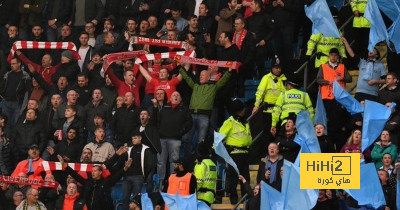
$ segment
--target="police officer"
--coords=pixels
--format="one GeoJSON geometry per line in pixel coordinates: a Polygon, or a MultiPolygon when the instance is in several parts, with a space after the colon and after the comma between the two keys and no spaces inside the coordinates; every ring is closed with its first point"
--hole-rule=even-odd
{"type": "MultiPolygon", "coordinates": [[[[234,162],[235,162],[239,170],[240,175],[242,175],[247,180],[249,180],[249,171],[248,150],[252,141],[252,139],[250,131],[250,127],[245,118],[244,119],[245,109],[244,104],[239,100],[234,100],[231,105],[231,116],[224,122],[219,131],[222,134],[226,136],[225,143],[227,149],[234,162]]],[[[237,194],[236,187],[238,183],[238,175],[231,165],[229,166],[226,173],[226,189],[230,194],[230,198],[231,204],[236,204],[238,200],[238,196],[237,194]]],[[[242,196],[246,193],[242,184],[241,186],[242,196]]]]}
{"type": "Polygon", "coordinates": [[[217,169],[216,165],[210,158],[210,147],[208,147],[204,141],[199,143],[197,149],[197,155],[198,155],[195,167],[194,168],[194,174],[197,180],[197,199],[203,201],[209,205],[209,206],[214,203],[214,199],[216,190],[217,178],[217,169]]]}
{"type": "Polygon", "coordinates": [[[369,39],[369,32],[371,25],[369,21],[364,17],[364,13],[368,2],[368,0],[353,0],[351,1],[350,2],[351,8],[354,14],[353,24],[353,28],[355,28],[357,36],[357,38],[355,44],[355,49],[357,49],[360,51],[356,53],[360,55],[362,51],[367,47],[369,39]]]}
{"type": "Polygon", "coordinates": [[[300,80],[293,75],[293,76],[287,78],[286,86],[287,90],[279,96],[277,100],[273,109],[272,116],[272,122],[270,131],[273,136],[275,136],[277,131],[276,126],[281,119],[281,125],[287,121],[283,120],[288,117],[291,112],[297,113],[304,110],[308,112],[312,120],[314,116],[314,112],[312,104],[310,98],[307,93],[297,89],[299,85],[298,81],[300,80]]]}
{"type": "MultiPolygon", "coordinates": [[[[307,43],[307,50],[306,55],[307,61],[313,53],[314,49],[316,51],[317,55],[316,59],[315,60],[315,68],[319,68],[321,64],[323,64],[329,61],[329,52],[331,48],[336,48],[339,50],[341,57],[346,58],[346,53],[345,48],[340,38],[323,36],[325,35],[320,33],[318,34],[312,34],[308,42],[307,43]]],[[[336,24],[338,24],[340,19],[339,18],[339,12],[337,8],[335,7],[329,7],[330,10],[333,18],[336,24]]]]}
{"type": "Polygon", "coordinates": [[[272,62],[272,67],[271,72],[265,75],[262,79],[259,85],[255,94],[256,99],[252,113],[254,116],[250,122],[250,125],[253,138],[257,135],[264,130],[262,134],[258,139],[254,141],[250,148],[249,156],[249,160],[252,162],[256,161],[257,164],[262,156],[263,158],[266,154],[267,149],[266,149],[269,142],[272,141],[272,137],[269,132],[271,124],[272,118],[272,114],[273,108],[277,99],[286,89],[284,82],[286,81],[286,76],[282,72],[280,63],[277,57],[272,62]]]}

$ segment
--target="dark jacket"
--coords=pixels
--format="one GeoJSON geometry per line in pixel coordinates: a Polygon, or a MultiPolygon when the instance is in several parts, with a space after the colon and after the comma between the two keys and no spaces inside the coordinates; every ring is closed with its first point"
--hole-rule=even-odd
{"type": "MultiPolygon", "coordinates": [[[[148,123],[145,127],[145,129],[141,132],[142,138],[142,143],[150,147],[150,150],[154,153],[161,153],[162,151],[159,134],[158,127],[154,126],[152,123],[148,123]]],[[[140,125],[137,129],[138,132],[140,128],[140,125]]]]}
{"type": "Polygon", "coordinates": [[[84,190],[85,200],[88,210],[108,210],[113,209],[113,206],[111,196],[111,189],[118,180],[122,177],[124,173],[123,168],[111,174],[111,176],[107,178],[102,178],[99,180],[93,180],[91,176],[88,176],[88,179],[86,180],[83,178],[76,172],[68,166],[65,171],[72,176],[76,180],[80,183],[84,185],[84,190]]]}
{"type": "Polygon", "coordinates": [[[321,149],[321,153],[335,153],[334,145],[329,141],[327,136],[325,135],[318,137],[319,144],[321,149]]]}
{"type": "Polygon", "coordinates": [[[255,13],[246,20],[247,24],[248,32],[254,33],[255,37],[256,43],[259,43],[262,39],[266,42],[270,40],[273,36],[274,21],[273,20],[270,16],[263,11],[262,11],[255,13]]]}
{"type": "MultiPolygon", "coordinates": [[[[142,145],[137,145],[141,150],[141,163],[136,165],[141,167],[140,168],[142,171],[143,176],[144,180],[147,180],[147,178],[151,173],[156,166],[154,158],[155,157],[151,152],[148,146],[141,144],[142,145]]],[[[132,174],[134,169],[133,168],[135,165],[136,164],[132,164],[130,168],[126,171],[125,176],[131,176],[134,174],[132,174]]],[[[121,155],[121,158],[126,161],[128,160],[128,153],[124,153],[122,157],[121,155]]],[[[134,155],[131,151],[129,159],[130,158],[132,158],[134,162],[135,160],[134,155]]]]}
{"type": "MultiPolygon", "coordinates": [[[[100,1],[102,0],[86,0],[85,3],[85,10],[84,8],[85,20],[86,22],[90,22],[93,20],[97,20],[100,24],[101,19],[103,18],[104,12],[104,7],[102,2],[100,1]]],[[[78,0],[73,0],[73,3],[71,16],[70,20],[74,21],[75,14],[76,10],[76,1],[78,0]]]]}
{"type": "Polygon", "coordinates": [[[16,124],[15,129],[15,134],[11,137],[11,142],[13,154],[16,159],[14,160],[19,161],[25,159],[28,153],[29,147],[33,144],[37,144],[41,153],[43,152],[47,144],[46,133],[42,122],[37,120],[30,121],[24,120],[16,124]]]}
{"type": "Polygon", "coordinates": [[[133,4],[131,0],[121,0],[119,9],[119,13],[120,17],[117,23],[118,26],[125,26],[126,21],[129,17],[138,18],[140,13],[139,10],[139,6],[146,1],[142,0],[135,0],[133,4]]]}
{"type": "Polygon", "coordinates": [[[296,22],[295,17],[296,19],[297,13],[299,13],[302,9],[302,3],[301,1],[291,0],[283,0],[284,4],[284,7],[276,6],[278,7],[273,7],[272,5],[273,1],[270,1],[267,7],[267,12],[270,13],[275,22],[275,25],[280,27],[285,26],[293,26],[296,22]]]}
{"type": "Polygon", "coordinates": [[[54,209],[55,207],[56,202],[58,198],[58,193],[56,189],[46,188],[39,188],[39,200],[43,202],[45,205],[47,209],[54,209]]]}
{"type": "Polygon", "coordinates": [[[190,111],[186,107],[181,104],[174,108],[172,108],[171,104],[166,104],[159,112],[155,111],[153,112],[158,114],[154,116],[157,119],[159,124],[159,128],[160,138],[168,138],[177,139],[181,140],[183,135],[191,129],[193,124],[191,115],[190,111]]]}
{"type": "Polygon", "coordinates": [[[70,21],[72,21],[70,14],[72,13],[72,0],[51,0],[53,1],[48,1],[48,5],[46,13],[46,16],[47,20],[52,20],[57,19],[56,24],[58,28],[64,24],[66,24],[70,21]]]}
{"type": "Polygon", "coordinates": [[[82,150],[82,144],[79,144],[78,140],[76,139],[69,143],[68,144],[67,140],[63,140],[56,144],[54,148],[55,152],[51,157],[51,158],[53,161],[57,161],[58,160],[57,157],[58,154],[63,157],[65,156],[69,158],[71,160],[68,162],[78,162],[80,161],[80,157],[82,150]]]}
{"type": "Polygon", "coordinates": [[[87,130],[92,131],[94,131],[96,126],[95,126],[94,122],[94,118],[95,114],[101,114],[105,117],[106,117],[105,121],[109,123],[110,119],[108,119],[108,112],[110,109],[110,108],[102,99],[97,105],[93,105],[95,104],[91,101],[84,106],[84,111],[86,114],[86,120],[85,125],[87,130]]]}
{"type": "MultiPolygon", "coordinates": [[[[17,25],[18,17],[19,17],[18,8],[18,1],[12,0],[4,0],[1,5],[0,8],[0,26],[3,26],[7,24],[12,25],[17,25]]],[[[7,50],[6,54],[8,52],[7,50]]]]}
{"type": "Polygon", "coordinates": [[[388,87],[386,87],[378,92],[378,102],[382,104],[386,104],[388,102],[394,102],[397,104],[399,104],[400,102],[400,98],[398,97],[400,94],[400,86],[397,86],[397,87],[391,90],[388,89],[388,87]]]}
{"type": "MultiPolygon", "coordinates": [[[[27,97],[28,93],[28,90],[30,90],[32,86],[32,82],[30,77],[28,73],[24,71],[22,71],[22,76],[18,83],[16,91],[16,96],[17,100],[21,105],[25,97],[27,97]]],[[[4,95],[9,81],[8,80],[8,75],[13,71],[10,71],[6,73],[3,78],[0,78],[0,97],[4,99],[4,95]]]]}
{"type": "Polygon", "coordinates": [[[60,76],[65,76],[67,79],[69,84],[75,84],[77,80],[77,76],[80,72],[80,68],[76,61],[75,60],[71,60],[70,62],[62,64],[52,76],[52,80],[54,84],[57,84],[57,82],[60,76]]]}
{"type": "Polygon", "coordinates": [[[3,137],[0,137],[2,140],[0,143],[1,156],[0,157],[0,174],[3,175],[10,175],[13,170],[11,162],[11,154],[9,141],[5,140],[7,139],[3,137]]]}
{"type": "MultiPolygon", "coordinates": [[[[101,76],[100,72],[101,72],[102,67],[102,63],[98,64],[95,64],[93,70],[88,70],[87,66],[90,62],[89,61],[86,65],[84,64],[82,68],[82,72],[87,74],[90,82],[90,84],[89,85],[93,88],[91,89],[102,88],[106,85],[105,81],[105,78],[101,76]]],[[[111,105],[108,103],[107,103],[107,104],[111,105]]],[[[103,94],[103,91],[102,92],[103,94]]]]}
{"type": "Polygon", "coordinates": [[[284,159],[285,159],[291,162],[294,162],[300,150],[300,145],[299,145],[295,142],[294,141],[295,134],[288,136],[287,136],[284,134],[278,136],[275,141],[279,146],[280,155],[282,155],[284,159]]]}
{"type": "Polygon", "coordinates": [[[41,24],[41,18],[43,7],[44,9],[45,1],[43,0],[21,0],[19,5],[20,21],[20,27],[26,27],[30,26],[39,25],[41,24]],[[30,4],[29,8],[24,8],[24,4],[30,4]]]}
{"type": "Polygon", "coordinates": [[[263,181],[270,185],[279,191],[281,190],[280,188],[281,184],[282,180],[280,177],[280,168],[283,167],[283,156],[281,155],[278,156],[277,164],[275,174],[275,180],[273,183],[269,183],[269,178],[268,181],[265,177],[266,168],[266,164],[267,164],[269,159],[270,159],[268,155],[260,162],[259,167],[257,175],[257,183],[260,183],[260,181],[263,181]]]}
{"type": "Polygon", "coordinates": [[[112,127],[115,133],[115,139],[116,143],[114,146],[118,147],[125,143],[131,144],[131,136],[133,129],[138,127],[140,124],[140,109],[138,108],[133,104],[129,107],[128,107],[124,104],[123,106],[117,109],[112,119],[111,127],[112,127]]]}
{"type": "MultiPolygon", "coordinates": [[[[77,132],[76,134],[77,136],[77,142],[83,147],[86,143],[86,130],[83,124],[79,119],[75,117],[72,121],[70,125],[67,129],[68,131],[68,128],[75,128],[77,132]]],[[[59,120],[55,130],[63,130],[63,128],[63,126],[67,119],[65,118],[63,118],[59,120]]],[[[63,131],[62,138],[62,140],[66,140],[67,132],[65,132],[63,131]]],[[[58,141],[57,139],[54,140],[58,141]]]]}
{"type": "Polygon", "coordinates": [[[75,90],[79,95],[79,96],[77,100],[77,104],[82,105],[80,106],[84,107],[88,104],[92,97],[92,95],[93,89],[88,85],[83,87],[79,87],[76,83],[72,89],[75,90]]]}

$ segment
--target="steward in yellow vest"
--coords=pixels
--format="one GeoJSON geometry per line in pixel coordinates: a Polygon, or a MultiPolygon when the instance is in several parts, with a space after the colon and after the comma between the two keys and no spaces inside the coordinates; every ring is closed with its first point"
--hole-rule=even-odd
{"type": "Polygon", "coordinates": [[[196,164],[194,168],[194,174],[197,180],[197,199],[203,201],[209,205],[209,206],[214,203],[215,194],[217,181],[217,169],[216,165],[210,158],[210,150],[206,143],[202,142],[197,145],[197,159],[196,164]]]}

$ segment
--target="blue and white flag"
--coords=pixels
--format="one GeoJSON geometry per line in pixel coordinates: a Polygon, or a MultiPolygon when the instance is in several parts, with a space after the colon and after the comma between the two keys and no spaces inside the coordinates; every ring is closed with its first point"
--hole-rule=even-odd
{"type": "Polygon", "coordinates": [[[347,111],[352,115],[363,112],[363,108],[364,109],[360,103],[344,89],[341,87],[337,81],[334,81],[333,84],[333,91],[335,100],[346,108],[347,111]]]}
{"type": "Polygon", "coordinates": [[[375,0],[368,0],[366,8],[364,13],[364,17],[371,23],[368,48],[369,52],[372,52],[376,44],[382,41],[385,41],[389,46],[389,37],[385,24],[381,15],[377,4],[375,0]]]}
{"type": "Polygon", "coordinates": [[[379,103],[367,100],[365,102],[363,121],[362,132],[362,152],[375,142],[375,140],[379,137],[389,118],[391,114],[391,109],[397,104],[393,103],[389,108],[379,103]]]}
{"type": "Polygon", "coordinates": [[[226,136],[222,134],[214,131],[214,149],[216,154],[224,159],[227,163],[233,167],[238,174],[240,174],[238,168],[236,164],[230,156],[225,147],[222,141],[225,137],[226,136]]]}
{"type": "Polygon", "coordinates": [[[395,21],[396,20],[398,16],[400,11],[398,6],[395,0],[376,0],[376,2],[379,8],[387,17],[393,21],[395,21]]]}
{"type": "Polygon", "coordinates": [[[334,21],[331,13],[327,4],[325,0],[317,0],[314,2],[309,6],[305,6],[305,12],[307,16],[313,23],[312,30],[312,34],[322,34],[326,37],[330,37],[339,38],[341,37],[339,33],[338,29],[334,21]]]}
{"type": "Polygon", "coordinates": [[[358,205],[362,205],[371,206],[376,209],[386,204],[385,197],[383,193],[382,187],[376,170],[375,164],[371,163],[366,164],[360,164],[360,189],[344,189],[348,194],[358,201],[358,205]]]}
{"type": "Polygon", "coordinates": [[[211,210],[211,208],[203,201],[198,200],[197,203],[197,210],[211,210]]]}
{"type": "Polygon", "coordinates": [[[393,23],[389,29],[388,28],[389,38],[390,40],[393,44],[396,50],[396,53],[399,54],[400,52],[400,13],[397,18],[393,23]]]}

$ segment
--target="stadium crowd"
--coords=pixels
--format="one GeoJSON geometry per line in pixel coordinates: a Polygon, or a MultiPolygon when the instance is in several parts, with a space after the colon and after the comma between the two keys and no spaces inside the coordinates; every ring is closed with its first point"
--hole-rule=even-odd
{"type": "MultiPolygon", "coordinates": [[[[369,149],[361,150],[363,114],[352,115],[333,97],[332,86],[335,80],[343,87],[353,79],[348,70],[359,69],[355,97],[362,105],[367,100],[375,101],[388,107],[393,103],[400,104],[400,90],[398,86],[399,56],[388,48],[385,55],[380,54],[382,46],[378,44],[371,53],[367,49],[370,23],[363,16],[368,0],[358,0],[340,3],[341,8],[329,7],[332,17],[339,27],[349,18],[355,17],[342,38],[327,37],[322,34],[311,34],[311,21],[304,15],[304,5],[312,5],[311,0],[44,0],[0,0],[0,89],[1,103],[0,126],[0,210],[61,209],[112,210],[119,201],[124,209],[141,209],[141,194],[146,191],[155,209],[167,209],[160,192],[184,196],[197,193],[197,199],[207,204],[219,203],[226,192],[232,205],[240,200],[235,186],[241,184],[241,195],[248,194],[246,209],[260,209],[260,182],[264,181],[280,192],[283,173],[283,159],[294,162],[300,150],[300,145],[293,141],[296,135],[296,114],[304,109],[314,119],[318,89],[327,113],[328,124],[315,123],[315,132],[323,153],[360,153],[361,159],[375,164],[387,204],[382,209],[396,209],[396,178],[400,164],[398,154],[400,143],[400,116],[398,107],[394,108],[380,136],[369,149]],[[175,57],[163,58],[158,53],[178,51],[194,51],[197,59],[242,63],[241,67],[204,65],[182,62],[175,57]],[[225,135],[224,145],[239,169],[239,174],[213,151],[214,131],[225,135]],[[17,41],[60,42],[73,42],[77,49],[28,47],[24,44],[14,50],[17,41]],[[137,51],[155,57],[139,63],[137,59],[123,59],[110,63],[102,58],[113,53],[127,53],[137,51]],[[308,81],[316,81],[306,90],[302,89],[303,75],[294,73],[305,60],[309,62],[308,81]],[[168,45],[138,43],[138,37],[171,41],[162,43],[185,43],[184,50],[168,45]],[[249,165],[258,165],[257,184],[253,190],[250,186],[249,165]],[[249,98],[245,80],[259,80],[256,91],[249,98]],[[123,198],[115,201],[112,191],[119,191],[123,198]],[[41,180],[35,184],[24,183],[28,180],[41,180]],[[388,57],[384,66],[380,56],[388,57]]],[[[342,191],[320,190],[315,209],[336,209],[363,208],[348,194],[342,191]]]]}

